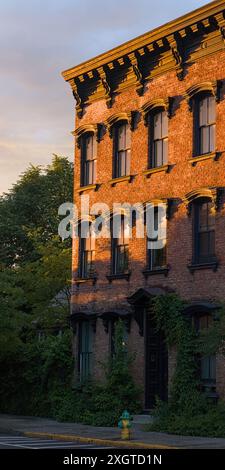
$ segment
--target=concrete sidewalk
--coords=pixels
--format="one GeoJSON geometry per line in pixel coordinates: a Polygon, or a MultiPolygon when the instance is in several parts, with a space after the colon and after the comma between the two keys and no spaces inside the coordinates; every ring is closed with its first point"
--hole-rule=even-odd
{"type": "Polygon", "coordinates": [[[163,448],[204,449],[225,449],[225,439],[221,438],[186,437],[159,433],[144,432],[142,425],[134,424],[132,432],[132,440],[128,443],[120,441],[120,432],[118,428],[96,427],[74,423],[60,423],[51,419],[6,415],[0,414],[0,433],[7,433],[31,435],[36,437],[43,436],[52,438],[77,440],[83,443],[95,443],[104,445],[109,443],[118,447],[163,448]]]}

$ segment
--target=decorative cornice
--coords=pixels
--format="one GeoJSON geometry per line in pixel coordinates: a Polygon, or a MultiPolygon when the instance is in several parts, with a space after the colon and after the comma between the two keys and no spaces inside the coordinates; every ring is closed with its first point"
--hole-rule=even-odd
{"type": "Polygon", "coordinates": [[[193,107],[193,100],[195,96],[201,93],[209,93],[214,96],[215,96],[217,102],[220,98],[220,95],[221,81],[215,81],[217,80],[213,81],[202,82],[194,85],[187,90],[186,89],[185,97],[188,102],[190,111],[192,111],[193,107]]]}
{"type": "Polygon", "coordinates": [[[87,73],[92,70],[119,59],[120,58],[127,54],[143,48],[144,47],[150,47],[155,42],[164,37],[177,33],[184,38],[187,34],[186,28],[190,28],[192,32],[198,32],[198,24],[211,17],[216,17],[223,19],[224,4],[224,0],[217,0],[219,1],[212,2],[204,6],[166,24],[133,39],[111,50],[99,55],[76,66],[66,70],[62,74],[65,80],[68,81],[72,78],[77,77],[82,74],[87,73]]]}
{"type": "Polygon", "coordinates": [[[125,122],[129,123],[131,130],[135,129],[134,128],[134,120],[136,113],[136,111],[130,111],[128,112],[124,112],[116,113],[111,116],[106,120],[106,124],[105,124],[108,131],[109,131],[110,137],[112,137],[112,134],[113,126],[121,121],[125,121],[125,122]]]}
{"type": "Polygon", "coordinates": [[[143,105],[141,109],[144,120],[145,125],[147,126],[148,124],[148,117],[149,113],[155,110],[155,109],[162,108],[167,111],[168,117],[171,117],[172,113],[172,110],[173,98],[169,97],[165,98],[162,98],[151,100],[147,102],[143,105]]]}
{"type": "Polygon", "coordinates": [[[156,76],[163,74],[171,70],[175,70],[179,80],[184,79],[184,72],[188,72],[188,66],[200,58],[224,49],[225,45],[225,23],[224,12],[225,8],[224,1],[218,0],[201,8],[126,43],[79,65],[63,72],[64,79],[70,83],[76,103],[78,118],[82,117],[85,106],[94,101],[105,99],[108,107],[112,106],[113,98],[116,93],[121,93],[124,89],[135,86],[138,94],[142,95],[145,90],[145,83],[150,81],[156,76]],[[196,47],[196,39],[200,47],[196,47]]]}

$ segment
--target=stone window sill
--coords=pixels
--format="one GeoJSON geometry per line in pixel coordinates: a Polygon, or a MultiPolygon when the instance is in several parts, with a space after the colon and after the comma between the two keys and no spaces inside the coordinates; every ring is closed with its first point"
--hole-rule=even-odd
{"type": "Polygon", "coordinates": [[[74,281],[76,285],[86,284],[87,283],[92,282],[93,284],[94,285],[97,281],[97,276],[92,276],[94,277],[84,278],[78,278],[74,280],[76,281],[74,281]]]}
{"type": "Polygon", "coordinates": [[[80,194],[86,191],[91,190],[97,190],[99,186],[100,185],[95,184],[89,185],[81,187],[76,191],[80,194]]]}
{"type": "Polygon", "coordinates": [[[217,260],[213,260],[206,263],[194,263],[188,266],[189,271],[192,273],[193,273],[198,270],[210,269],[216,272],[218,267],[218,262],[217,260]]]}
{"type": "Polygon", "coordinates": [[[120,183],[125,182],[126,182],[126,181],[130,183],[134,177],[135,176],[129,175],[128,176],[118,177],[119,178],[114,178],[111,180],[109,182],[111,186],[115,186],[120,183]]]}
{"type": "Polygon", "coordinates": [[[164,172],[168,173],[171,167],[171,165],[167,164],[168,165],[159,166],[161,167],[151,168],[149,169],[144,171],[143,174],[144,176],[149,177],[153,174],[157,173],[164,172]]]}
{"type": "Polygon", "coordinates": [[[143,271],[143,275],[147,278],[150,276],[158,275],[162,275],[162,273],[165,277],[168,276],[169,270],[170,270],[169,266],[165,266],[160,268],[151,270],[147,269],[143,271]]]}
{"type": "Polygon", "coordinates": [[[211,153],[202,155],[193,157],[194,158],[189,159],[189,163],[193,165],[191,166],[195,166],[200,162],[208,160],[212,160],[217,161],[219,157],[219,153],[217,152],[213,152],[211,153]]]}
{"type": "Polygon", "coordinates": [[[114,280],[119,280],[124,279],[128,281],[129,281],[131,273],[132,272],[127,272],[125,273],[121,273],[108,275],[106,276],[109,282],[112,282],[114,280]]]}

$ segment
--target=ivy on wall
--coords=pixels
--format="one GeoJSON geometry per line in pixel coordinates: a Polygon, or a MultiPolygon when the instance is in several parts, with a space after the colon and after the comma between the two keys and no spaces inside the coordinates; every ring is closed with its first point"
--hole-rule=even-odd
{"type": "Polygon", "coordinates": [[[170,398],[169,402],[171,407],[175,409],[191,408],[196,405],[196,399],[200,399],[200,394],[198,390],[199,380],[198,382],[196,360],[194,352],[196,348],[196,342],[197,336],[195,331],[188,320],[184,317],[183,312],[185,305],[177,295],[173,294],[155,297],[153,301],[153,312],[155,317],[157,328],[164,331],[168,347],[175,346],[177,351],[176,368],[173,377],[170,392],[170,398]]]}
{"type": "Polygon", "coordinates": [[[222,305],[214,316],[214,321],[209,329],[204,330],[200,333],[197,333],[190,320],[183,313],[185,305],[177,295],[173,294],[154,298],[153,303],[153,312],[155,317],[157,328],[163,330],[165,334],[168,347],[175,346],[177,351],[176,366],[170,389],[170,395],[168,404],[158,401],[155,412],[156,420],[145,428],[149,431],[165,432],[174,434],[200,436],[225,437],[225,403],[221,400],[216,404],[208,401],[206,396],[201,392],[200,381],[198,375],[198,364],[197,357],[218,354],[225,356],[225,309],[222,305]]]}

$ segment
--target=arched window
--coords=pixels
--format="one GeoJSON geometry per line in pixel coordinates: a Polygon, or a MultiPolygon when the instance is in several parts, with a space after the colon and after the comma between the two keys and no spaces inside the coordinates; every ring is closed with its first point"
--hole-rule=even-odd
{"type": "Polygon", "coordinates": [[[114,178],[119,178],[125,176],[130,176],[130,165],[131,143],[131,131],[129,123],[125,121],[120,121],[114,125],[114,178]]]}
{"type": "Polygon", "coordinates": [[[80,235],[80,239],[79,268],[79,277],[82,279],[89,279],[94,277],[95,271],[95,239],[94,232],[93,232],[89,230],[89,232],[86,237],[80,235]]]}
{"type": "Polygon", "coordinates": [[[149,133],[149,163],[150,168],[155,168],[163,166],[168,163],[168,114],[166,110],[161,108],[149,113],[148,123],[149,133]]]}
{"type": "MultiPolygon", "coordinates": [[[[216,354],[201,356],[198,359],[199,371],[199,375],[201,383],[203,390],[207,391],[211,391],[216,385],[216,354]]],[[[213,324],[213,316],[209,314],[205,313],[200,315],[193,316],[193,319],[196,331],[200,334],[206,332],[213,324]]]]}
{"type": "Polygon", "coordinates": [[[78,345],[79,351],[79,358],[78,369],[79,377],[81,382],[85,382],[90,379],[92,373],[93,365],[93,331],[92,326],[90,321],[81,321],[79,324],[79,341],[78,345]]]}
{"type": "Polygon", "coordinates": [[[116,226],[118,234],[113,233],[112,244],[112,275],[119,275],[124,274],[128,272],[129,262],[129,238],[128,229],[126,226],[124,214],[120,216],[122,217],[118,216],[118,227],[116,226]]]}
{"type": "Polygon", "coordinates": [[[86,186],[91,185],[96,183],[96,177],[97,155],[97,144],[95,135],[89,132],[84,134],[81,138],[81,186],[86,186]]]}
{"type": "Polygon", "coordinates": [[[209,94],[203,93],[204,94],[200,94],[196,95],[194,102],[194,134],[195,132],[194,141],[194,152],[196,156],[207,154],[215,151],[216,147],[216,103],[215,96],[209,94]]]}
{"type": "Polygon", "coordinates": [[[159,224],[161,224],[164,222],[160,218],[158,206],[155,206],[154,211],[154,231],[158,233],[157,239],[152,240],[147,236],[147,270],[151,271],[155,271],[160,270],[166,267],[166,244],[167,246],[166,240],[162,236],[159,229],[159,224]],[[160,242],[158,247],[155,242],[160,242]]]}
{"type": "Polygon", "coordinates": [[[193,260],[195,264],[202,264],[211,262],[215,261],[216,256],[215,253],[215,207],[213,203],[210,199],[198,198],[194,203],[193,231],[194,235],[194,260],[193,260]]]}

